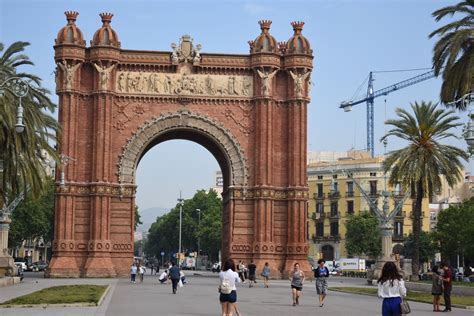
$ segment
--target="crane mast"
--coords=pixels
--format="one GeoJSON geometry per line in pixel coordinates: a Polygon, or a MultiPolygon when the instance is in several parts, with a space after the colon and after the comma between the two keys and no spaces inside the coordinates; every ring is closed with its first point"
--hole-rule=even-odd
{"type": "Polygon", "coordinates": [[[435,77],[434,70],[422,74],[399,82],[374,92],[373,85],[374,80],[372,70],[369,74],[368,85],[366,97],[353,101],[347,101],[341,102],[340,107],[346,112],[352,111],[352,106],[365,102],[366,102],[367,116],[367,152],[368,150],[373,158],[374,156],[374,99],[381,96],[387,95],[392,92],[396,91],[435,77]]]}

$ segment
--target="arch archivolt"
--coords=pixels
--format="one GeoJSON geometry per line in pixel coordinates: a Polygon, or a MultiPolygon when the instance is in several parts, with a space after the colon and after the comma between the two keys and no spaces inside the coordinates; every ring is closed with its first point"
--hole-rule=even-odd
{"type": "Polygon", "coordinates": [[[123,147],[118,164],[118,176],[120,185],[134,184],[135,180],[135,171],[138,163],[144,152],[150,144],[160,135],[166,132],[178,129],[190,129],[205,135],[219,146],[227,161],[230,169],[230,178],[229,185],[239,187],[246,187],[248,179],[248,166],[244,152],[236,138],[220,123],[215,120],[205,116],[185,110],[176,112],[163,114],[145,122],[133,135],[123,147]]]}

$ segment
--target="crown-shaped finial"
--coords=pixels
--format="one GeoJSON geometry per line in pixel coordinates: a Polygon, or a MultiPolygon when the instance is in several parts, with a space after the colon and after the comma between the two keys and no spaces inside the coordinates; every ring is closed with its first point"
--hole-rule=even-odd
{"type": "Polygon", "coordinates": [[[258,22],[260,26],[262,31],[264,31],[269,30],[272,23],[272,21],[270,20],[262,20],[258,21],[258,22]]]}
{"type": "Polygon", "coordinates": [[[301,21],[295,21],[291,22],[291,24],[295,33],[296,34],[301,32],[305,23],[301,21]]]}
{"type": "Polygon", "coordinates": [[[66,16],[68,23],[71,24],[75,22],[79,13],[75,11],[65,11],[64,13],[66,16]]]}
{"type": "Polygon", "coordinates": [[[279,41],[281,42],[278,42],[278,47],[280,52],[283,54],[286,52],[287,46],[287,42],[283,41],[279,41]]]}
{"type": "Polygon", "coordinates": [[[106,25],[110,23],[112,19],[113,15],[112,13],[104,12],[105,13],[100,13],[99,15],[101,18],[104,26],[105,25],[106,25]]]}
{"type": "Polygon", "coordinates": [[[248,43],[251,49],[253,46],[255,41],[253,40],[249,40],[248,43]]]}

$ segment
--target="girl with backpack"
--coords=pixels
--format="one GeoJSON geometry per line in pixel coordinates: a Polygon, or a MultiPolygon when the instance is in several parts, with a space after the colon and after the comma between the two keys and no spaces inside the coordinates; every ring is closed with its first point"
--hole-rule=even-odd
{"type": "Polygon", "coordinates": [[[230,258],[225,261],[222,271],[219,274],[220,283],[219,288],[220,295],[219,299],[221,304],[222,312],[222,316],[233,316],[234,311],[239,314],[236,307],[237,297],[236,288],[235,283],[239,283],[240,279],[238,273],[234,271],[236,270],[234,261],[230,258]]]}

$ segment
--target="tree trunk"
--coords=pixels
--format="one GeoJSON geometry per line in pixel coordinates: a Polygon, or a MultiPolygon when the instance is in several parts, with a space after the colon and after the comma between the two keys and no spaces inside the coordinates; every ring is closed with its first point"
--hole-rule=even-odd
{"type": "Polygon", "coordinates": [[[422,204],[424,192],[423,189],[423,183],[420,179],[416,184],[416,188],[415,203],[413,211],[412,227],[413,233],[413,247],[412,270],[412,280],[419,280],[420,253],[420,240],[421,228],[422,204]]]}

